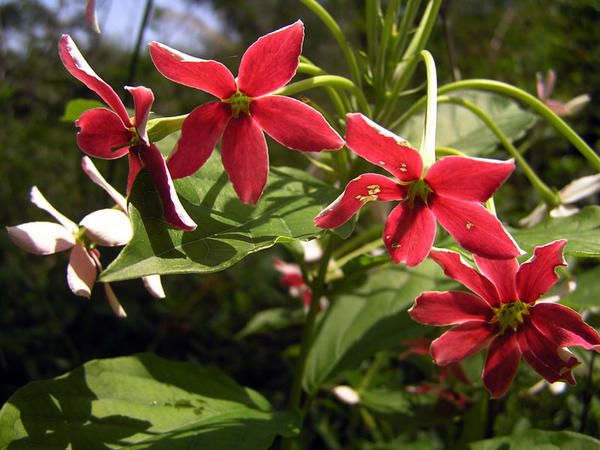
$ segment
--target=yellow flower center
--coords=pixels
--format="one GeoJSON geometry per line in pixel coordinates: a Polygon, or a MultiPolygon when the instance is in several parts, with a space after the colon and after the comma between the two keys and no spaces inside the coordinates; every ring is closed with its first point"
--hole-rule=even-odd
{"type": "Polygon", "coordinates": [[[249,105],[253,99],[247,96],[241,92],[238,91],[229,98],[221,101],[230,104],[233,118],[238,118],[241,112],[249,116],[249,105]]]}
{"type": "Polygon", "coordinates": [[[524,316],[529,315],[530,304],[524,303],[517,299],[516,301],[502,305],[496,308],[492,308],[495,314],[493,320],[492,318],[491,323],[498,323],[500,327],[500,334],[502,334],[509,328],[516,332],[518,326],[522,324],[524,320],[524,316]]]}

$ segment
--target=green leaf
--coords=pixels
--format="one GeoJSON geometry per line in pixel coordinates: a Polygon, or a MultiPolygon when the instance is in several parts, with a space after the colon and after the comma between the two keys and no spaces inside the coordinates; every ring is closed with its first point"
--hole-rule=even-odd
{"type": "Polygon", "coordinates": [[[361,405],[381,414],[394,414],[398,413],[405,414],[410,414],[411,410],[411,403],[407,400],[405,392],[397,390],[383,389],[374,389],[372,390],[363,390],[359,392],[361,405]]]}
{"type": "Polygon", "coordinates": [[[295,308],[295,309],[280,307],[282,308],[274,308],[262,311],[253,316],[243,329],[235,337],[242,338],[249,335],[263,333],[282,329],[293,325],[302,324],[305,314],[302,308],[295,308]]]}
{"type": "Polygon", "coordinates": [[[475,442],[470,444],[471,450],[528,450],[532,449],[555,450],[589,450],[600,449],[600,441],[591,437],[581,434],[569,431],[556,431],[528,430],[510,436],[494,438],[475,442]]]}
{"type": "Polygon", "coordinates": [[[586,206],[574,216],[559,218],[549,218],[531,228],[519,229],[513,229],[512,234],[520,245],[528,252],[532,251],[534,247],[548,243],[558,239],[567,239],[568,243],[565,250],[566,254],[582,257],[600,257],[600,206],[586,206]]]}
{"type": "Polygon", "coordinates": [[[327,311],[308,357],[303,382],[304,388],[310,393],[314,393],[323,384],[344,370],[355,367],[359,362],[376,352],[398,344],[401,340],[416,337],[421,334],[422,327],[411,320],[406,311],[420,292],[434,288],[435,277],[442,273],[437,266],[430,261],[426,261],[417,268],[412,270],[397,266],[371,273],[363,284],[344,293],[334,295],[331,301],[332,305],[327,311]]]}
{"type": "Polygon", "coordinates": [[[191,233],[169,228],[163,220],[160,204],[147,174],[140,173],[130,196],[130,213],[133,229],[133,238],[116,259],[102,274],[102,282],[136,278],[151,274],[202,273],[216,272],[229,267],[248,255],[268,248],[277,243],[313,239],[323,231],[314,225],[313,218],[338,195],[337,191],[303,171],[286,167],[271,168],[269,181],[262,197],[256,206],[242,204],[238,199],[222,167],[220,159],[216,154],[196,174],[174,182],[185,208],[198,225],[197,230],[191,233]]]}
{"type": "MultiPolygon", "coordinates": [[[[440,103],[438,107],[438,117],[436,133],[436,145],[457,149],[471,156],[489,155],[500,142],[497,138],[482,121],[469,111],[458,105],[447,103],[440,103]]],[[[472,91],[458,91],[452,95],[470,101],[486,112],[508,138],[513,142],[523,136],[527,129],[533,125],[536,119],[534,114],[521,108],[514,100],[498,95],[484,92],[472,91]]],[[[415,146],[420,146],[425,114],[424,109],[420,114],[416,114],[404,123],[398,131],[398,134],[415,146]]]]}
{"type": "Polygon", "coordinates": [[[295,413],[271,411],[268,401],[257,392],[240,386],[216,369],[201,368],[190,363],[171,362],[150,354],[91,361],[73,371],[52,380],[30,383],[12,396],[0,411],[0,448],[23,449],[63,449],[67,448],[93,450],[110,448],[161,449],[204,448],[214,450],[229,450],[233,448],[247,450],[267,449],[276,435],[293,436],[298,433],[299,417],[295,413]]]}
{"type": "Polygon", "coordinates": [[[578,308],[587,307],[596,307],[600,306],[600,284],[598,281],[600,278],[600,265],[576,276],[576,290],[567,296],[560,302],[571,304],[578,308]]]}
{"type": "Polygon", "coordinates": [[[169,135],[180,130],[183,122],[187,116],[187,115],[150,119],[147,124],[147,131],[150,142],[157,142],[169,135]]]}
{"type": "Polygon", "coordinates": [[[96,100],[82,99],[73,99],[67,103],[63,116],[61,117],[61,121],[66,122],[72,122],[78,119],[81,115],[81,114],[90,109],[97,108],[106,108],[106,105],[96,100]]]}

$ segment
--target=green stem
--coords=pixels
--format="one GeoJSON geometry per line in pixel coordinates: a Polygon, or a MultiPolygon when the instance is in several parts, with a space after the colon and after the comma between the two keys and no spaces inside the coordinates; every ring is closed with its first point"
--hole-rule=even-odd
{"type": "Polygon", "coordinates": [[[435,162],[435,146],[437,119],[437,79],[435,63],[432,56],[427,50],[423,50],[420,54],[424,61],[426,67],[427,77],[427,103],[424,132],[420,150],[421,157],[423,158],[424,172],[435,162]]]}
{"type": "Polygon", "coordinates": [[[383,26],[383,30],[377,51],[374,69],[374,74],[375,88],[379,91],[385,92],[385,79],[386,65],[388,48],[392,35],[398,8],[399,0],[390,0],[386,12],[383,26]]]}
{"type": "Polygon", "coordinates": [[[480,108],[473,103],[467,100],[456,98],[441,96],[439,102],[456,104],[469,110],[479,118],[501,142],[508,152],[517,162],[531,183],[538,192],[543,201],[551,208],[558,206],[561,202],[560,197],[541,180],[529,165],[525,159],[514,146],[511,142],[490,117],[480,108]]]}
{"type": "Polygon", "coordinates": [[[343,267],[349,261],[356,257],[366,253],[377,249],[383,246],[383,242],[381,238],[368,243],[351,252],[336,260],[336,262],[339,267],[343,267]]]}
{"type": "MultiPolygon", "coordinates": [[[[326,90],[333,104],[337,114],[343,121],[345,118],[346,112],[350,111],[349,105],[345,105],[343,100],[337,90],[331,87],[325,87],[326,90]]],[[[298,67],[297,72],[301,73],[305,73],[313,76],[317,76],[328,75],[325,71],[319,67],[309,62],[301,62],[298,67]]]]}
{"type": "Polygon", "coordinates": [[[345,89],[353,93],[356,97],[363,112],[367,115],[371,115],[371,109],[362,90],[358,87],[350,80],[344,77],[333,75],[320,75],[290,84],[274,92],[274,94],[281,95],[291,95],[308,90],[320,87],[329,87],[345,89]]]}
{"type": "Polygon", "coordinates": [[[361,74],[354,53],[350,47],[345,35],[342,31],[338,24],[328,12],[315,0],[301,0],[299,1],[312,11],[325,25],[329,30],[342,50],[346,58],[350,71],[352,79],[356,85],[361,86],[361,74]]]}
{"type": "MultiPolygon", "coordinates": [[[[600,171],[600,158],[570,126],[538,99],[525,91],[506,83],[484,79],[471,79],[454,82],[447,84],[439,88],[438,93],[440,95],[459,90],[478,90],[498,93],[512,98],[526,105],[539,115],[548,121],[555,129],[560,134],[572,143],[578,150],[592,165],[596,170],[600,171]]],[[[423,106],[426,99],[422,98],[415,103],[393,124],[392,129],[396,128],[411,116],[417,110],[423,106]]]]}
{"type": "Polygon", "coordinates": [[[381,238],[383,230],[381,225],[375,225],[367,230],[355,235],[350,239],[348,239],[338,246],[333,253],[333,258],[337,260],[350,251],[356,248],[363,243],[371,241],[377,237],[381,238]]]}
{"type": "Polygon", "coordinates": [[[316,277],[312,280],[311,285],[312,298],[306,320],[301,342],[299,359],[296,366],[288,405],[290,409],[294,410],[299,408],[302,391],[302,381],[309,351],[311,347],[316,320],[319,309],[320,299],[324,292],[327,270],[335,242],[335,237],[331,234],[327,234],[325,238],[327,241],[324,246],[324,251],[320,261],[316,277]]]}

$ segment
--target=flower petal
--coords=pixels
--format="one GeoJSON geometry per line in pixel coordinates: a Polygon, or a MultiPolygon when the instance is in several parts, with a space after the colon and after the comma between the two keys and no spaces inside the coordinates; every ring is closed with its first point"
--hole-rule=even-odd
{"type": "Polygon", "coordinates": [[[573,203],[600,191],[600,174],[596,174],[579,178],[564,186],[559,192],[561,200],[565,203],[573,203]]]}
{"type": "Polygon", "coordinates": [[[125,89],[133,96],[135,112],[134,117],[134,122],[136,130],[140,139],[144,144],[149,145],[148,137],[146,128],[148,119],[154,100],[154,95],[151,89],[142,86],[134,87],[126,86],[125,89]]]}
{"type": "Polygon", "coordinates": [[[30,200],[34,205],[50,214],[53,217],[64,227],[68,230],[73,234],[78,232],[78,225],[73,222],[58,211],[49,203],[36,186],[33,186],[30,191],[30,200]]]}
{"type": "Polygon", "coordinates": [[[449,156],[435,162],[428,170],[425,177],[427,184],[439,195],[451,197],[461,200],[483,202],[489,199],[493,194],[505,181],[515,168],[514,160],[505,161],[477,158],[454,156],[449,156]]]}
{"type": "Polygon", "coordinates": [[[490,259],[484,258],[474,255],[474,259],[479,269],[495,286],[499,295],[500,303],[508,303],[520,299],[516,289],[515,277],[519,266],[516,258],[503,260],[495,259],[490,259]]]}
{"type": "Polygon", "coordinates": [[[543,333],[534,325],[530,319],[526,318],[519,332],[519,344],[526,362],[549,382],[552,383],[561,380],[575,385],[575,381],[571,373],[571,369],[576,366],[579,362],[576,358],[568,354],[561,354],[561,350],[551,338],[543,333]]]}
{"type": "Polygon", "coordinates": [[[447,276],[459,282],[482,298],[491,306],[498,306],[500,303],[497,291],[495,287],[490,281],[475,270],[464,261],[459,253],[443,249],[430,251],[429,257],[441,266],[447,276]]]}
{"type": "Polygon", "coordinates": [[[123,196],[111,185],[110,185],[100,173],[89,157],[85,156],[82,159],[82,168],[84,172],[90,179],[93,182],[99,186],[114,200],[116,204],[123,212],[127,212],[127,202],[124,196],[123,196]]]}
{"type": "Polygon", "coordinates": [[[505,395],[511,385],[516,374],[521,356],[521,352],[517,342],[516,334],[513,332],[508,332],[494,338],[490,344],[487,355],[485,364],[482,375],[483,383],[490,393],[492,398],[499,398],[505,395]]]}
{"type": "Polygon", "coordinates": [[[454,326],[432,342],[430,349],[431,354],[437,365],[445,365],[454,362],[460,361],[478,352],[487,346],[490,340],[496,333],[496,328],[489,324],[479,321],[474,322],[468,322],[454,326]]]}
{"type": "Polygon", "coordinates": [[[96,108],[84,112],[75,123],[80,130],[77,135],[77,142],[80,148],[90,156],[106,159],[115,159],[121,157],[128,152],[133,133],[125,126],[120,118],[113,112],[107,109],[101,108],[96,108]]]}
{"type": "Polygon", "coordinates": [[[152,296],[156,298],[165,298],[166,296],[162,284],[160,275],[151,275],[142,277],[142,281],[145,287],[152,296]]]}
{"type": "Polygon", "coordinates": [[[96,244],[102,246],[119,246],[127,244],[132,238],[132,234],[131,224],[128,216],[123,211],[116,209],[102,209],[86,215],[80,222],[80,226],[85,228],[86,235],[96,244]]]}
{"type": "Polygon", "coordinates": [[[436,224],[434,216],[427,206],[417,200],[412,207],[405,203],[401,203],[393,209],[388,217],[384,228],[383,239],[392,260],[397,263],[405,262],[407,266],[415,266],[422,262],[427,256],[434,242],[436,231],[436,224]]]}
{"type": "Polygon", "coordinates": [[[236,83],[233,76],[227,67],[217,61],[209,60],[205,60],[191,56],[155,41],[149,44],[151,58],[158,71],[164,76],[172,81],[183,85],[202,90],[222,99],[228,98],[236,92],[236,83]]]}
{"type": "Polygon", "coordinates": [[[230,120],[224,132],[222,140],[222,150],[221,154],[224,167],[238,196],[243,203],[256,204],[262,193],[267,181],[269,166],[269,160],[265,138],[261,129],[250,116],[242,115],[238,118],[230,120]]]}
{"type": "Polygon", "coordinates": [[[67,269],[67,281],[70,289],[75,295],[90,298],[92,288],[96,280],[97,272],[97,267],[95,262],[86,249],[79,245],[75,245],[72,249],[70,254],[69,263],[67,269]]]}
{"type": "Polygon", "coordinates": [[[304,36],[304,26],[301,20],[261,37],[248,48],[242,57],[237,78],[239,90],[250,97],[259,97],[272,92],[288,83],[296,73],[301,53],[304,36]]]}
{"type": "Polygon", "coordinates": [[[495,258],[502,259],[513,258],[520,255],[521,251],[516,243],[503,227],[500,221],[486,210],[482,205],[476,202],[471,202],[430,194],[429,199],[429,205],[442,227],[450,233],[462,247],[475,254],[489,258],[495,258]]]}
{"type": "Polygon", "coordinates": [[[86,19],[92,30],[98,34],[102,33],[101,32],[98,19],[96,12],[95,5],[95,0],[87,0],[86,5],[85,11],[86,19]]]}
{"type": "Polygon", "coordinates": [[[452,291],[448,292],[424,292],[415,300],[415,304],[408,311],[412,319],[418,322],[426,325],[441,326],[453,325],[473,321],[488,321],[493,317],[493,312],[489,304],[479,297],[469,293],[458,291],[452,291]]]}
{"type": "Polygon", "coordinates": [[[402,181],[412,181],[420,178],[423,170],[422,158],[417,151],[409,146],[408,142],[372,121],[360,113],[347,114],[346,145],[355,153],[373,164],[383,168],[402,181]]]}
{"type": "Polygon", "coordinates": [[[191,218],[185,210],[179,199],[172,180],[163,157],[156,145],[152,144],[147,147],[142,147],[139,156],[151,179],[160,199],[165,220],[173,227],[186,231],[192,231],[196,229],[197,225],[191,218]]]}
{"type": "Polygon", "coordinates": [[[344,141],[319,112],[302,102],[292,98],[274,95],[270,95],[253,101],[250,105],[253,118],[264,131],[275,140],[287,148],[303,151],[318,152],[324,150],[335,150],[340,148],[344,145],[344,141]]]}
{"type": "Polygon", "coordinates": [[[59,55],[62,62],[66,69],[76,78],[97,94],[118,116],[125,125],[130,126],[131,124],[126,108],[114,90],[94,72],[80,52],[73,40],[69,35],[63,34],[59,42],[59,55]]]}
{"type": "Polygon", "coordinates": [[[230,109],[226,104],[219,102],[210,102],[194,109],[183,122],[181,135],[173,151],[168,159],[167,164],[172,177],[176,179],[192,175],[207,161],[230,118],[230,109]]]}
{"type": "Polygon", "coordinates": [[[350,181],[341,195],[318,215],[314,220],[315,224],[321,228],[337,228],[348,220],[364,205],[369,201],[374,200],[380,200],[385,201],[402,199],[406,193],[406,187],[400,185],[394,181],[382,175],[377,174],[367,173],[360,176],[350,181]]]}
{"type": "Polygon", "coordinates": [[[120,318],[126,318],[127,314],[120,303],[115,293],[109,283],[103,283],[104,290],[106,299],[109,305],[115,314],[120,318]]]}
{"type": "Polygon", "coordinates": [[[584,322],[580,315],[576,312],[568,307],[554,303],[537,303],[530,311],[531,320],[538,330],[553,341],[557,347],[579,346],[589,350],[593,350],[600,351],[600,336],[596,330],[584,322]]]}
{"type": "Polygon", "coordinates": [[[129,165],[128,170],[127,191],[127,195],[129,195],[134,182],[137,175],[141,169],[142,169],[143,165],[137,153],[132,151],[128,155],[128,161],[129,165]]]}
{"type": "Polygon", "coordinates": [[[567,242],[566,240],[558,240],[546,245],[537,247],[534,249],[534,256],[529,260],[521,265],[516,274],[516,286],[520,300],[527,302],[535,302],[539,297],[550,289],[558,279],[555,269],[559,266],[567,266],[563,256],[563,250],[567,242]]]}
{"type": "Polygon", "coordinates": [[[13,226],[6,227],[9,236],[15,245],[28,252],[39,255],[48,255],[67,250],[75,245],[75,240],[71,232],[61,225],[51,222],[31,222],[13,226]]]}

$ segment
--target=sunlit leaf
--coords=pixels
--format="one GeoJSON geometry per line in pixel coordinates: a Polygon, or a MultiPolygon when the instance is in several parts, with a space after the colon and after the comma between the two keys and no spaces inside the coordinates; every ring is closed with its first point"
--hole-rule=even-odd
{"type": "Polygon", "coordinates": [[[589,450],[600,449],[600,441],[589,436],[569,431],[556,431],[528,430],[510,436],[494,438],[475,442],[470,444],[471,450],[527,450],[532,449],[557,450],[565,449],[572,450],[589,450]]]}
{"type": "Polygon", "coordinates": [[[88,99],[73,99],[67,103],[63,116],[61,117],[61,121],[66,122],[72,122],[76,120],[80,117],[82,113],[90,109],[97,108],[106,108],[106,105],[100,101],[88,99]]]}

